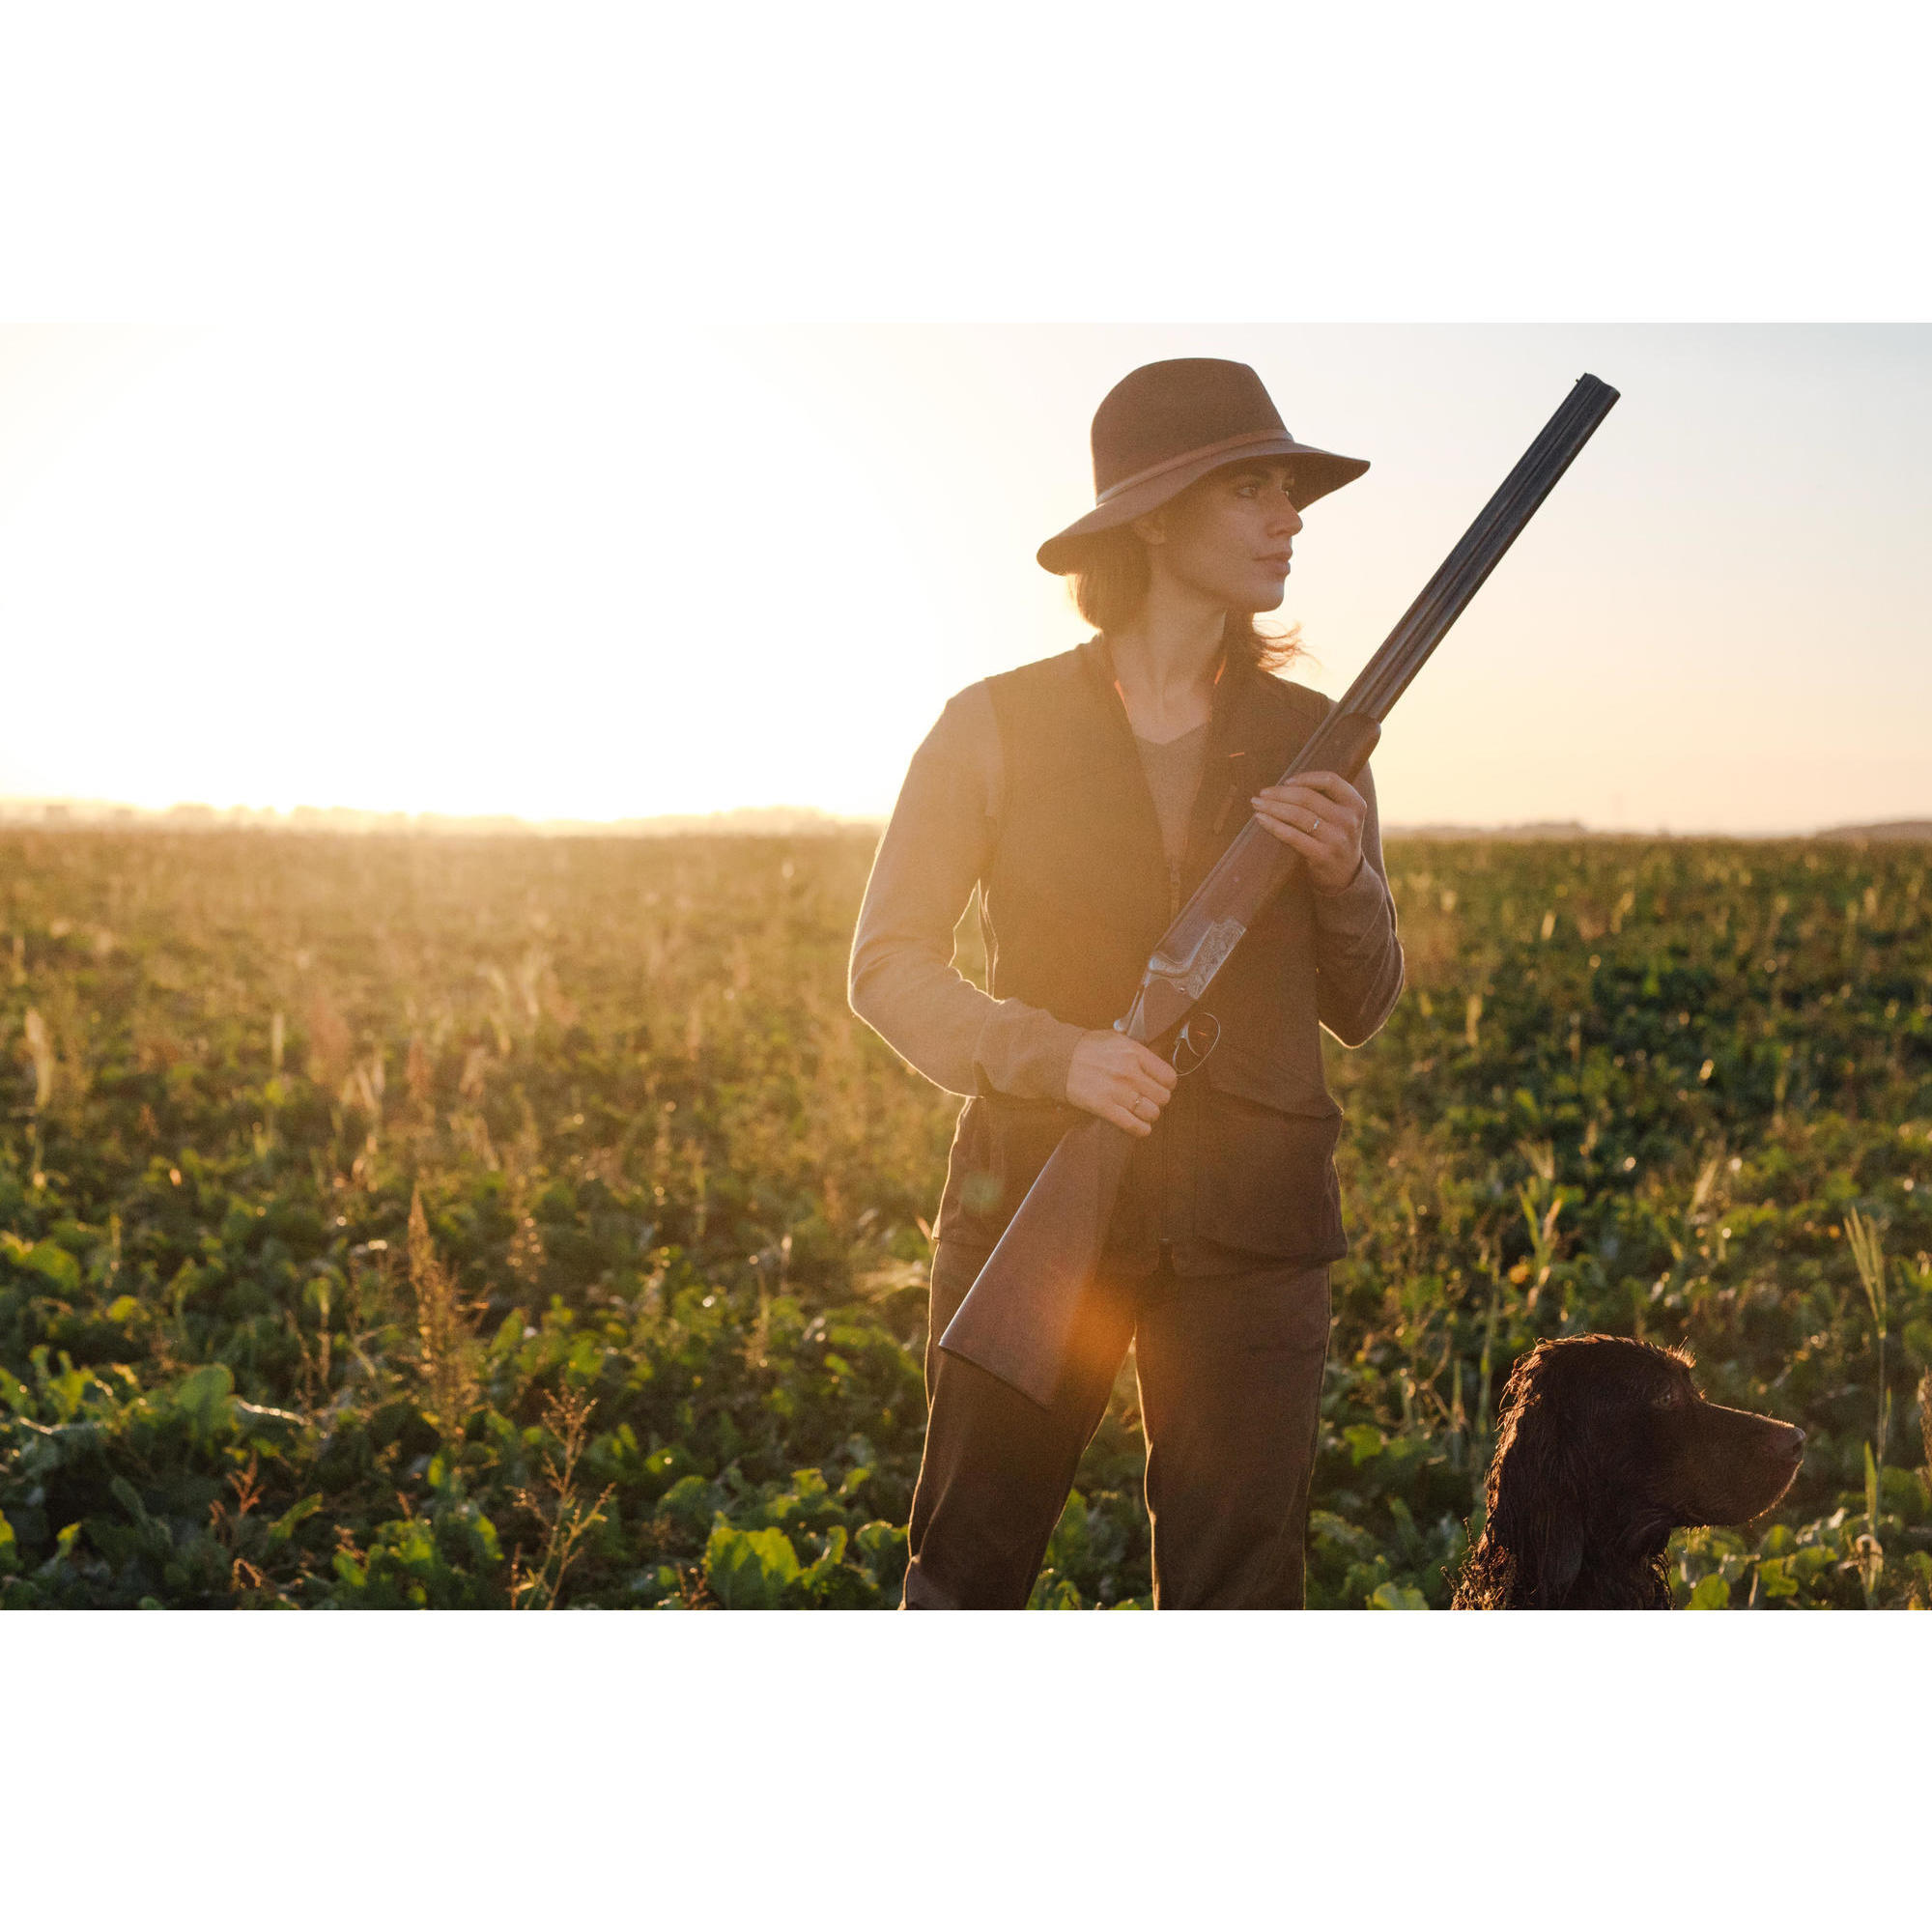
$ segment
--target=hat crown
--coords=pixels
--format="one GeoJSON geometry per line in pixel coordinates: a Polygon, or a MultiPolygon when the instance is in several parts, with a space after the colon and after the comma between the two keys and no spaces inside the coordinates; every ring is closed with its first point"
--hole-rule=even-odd
{"type": "Polygon", "coordinates": [[[1096,498],[1126,479],[1223,442],[1246,437],[1289,437],[1274,404],[1252,366],[1229,360],[1198,357],[1159,361],[1134,369],[1104,397],[1094,416],[1091,437],[1096,498]]]}

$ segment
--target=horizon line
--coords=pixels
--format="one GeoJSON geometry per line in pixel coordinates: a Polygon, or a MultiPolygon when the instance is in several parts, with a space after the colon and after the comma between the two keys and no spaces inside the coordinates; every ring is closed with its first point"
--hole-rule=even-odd
{"type": "MultiPolygon", "coordinates": [[[[708,833],[740,836],[823,836],[885,830],[885,815],[834,813],[812,806],[761,806],[598,819],[558,815],[533,819],[521,814],[389,810],[339,806],[219,807],[192,801],[156,808],[91,799],[0,798],[0,826],[32,826],[42,829],[231,830],[482,836],[603,836],[660,837],[708,833]]],[[[1591,826],[1580,820],[1532,820],[1494,825],[1438,821],[1382,826],[1383,840],[1493,838],[1527,839],[1598,838],[1663,838],[1752,840],[1829,838],[1932,842],[1932,815],[1813,828],[1756,831],[1591,826]]]]}

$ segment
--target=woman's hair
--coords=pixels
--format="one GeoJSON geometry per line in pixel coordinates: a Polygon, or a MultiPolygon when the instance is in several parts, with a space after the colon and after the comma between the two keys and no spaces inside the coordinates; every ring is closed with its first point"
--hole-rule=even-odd
{"type": "MultiPolygon", "coordinates": [[[[1118,631],[1133,619],[1151,581],[1147,546],[1127,524],[1092,535],[1085,543],[1080,566],[1068,573],[1073,600],[1082,617],[1102,634],[1118,631]]],[[[1266,672],[1277,671],[1304,654],[1298,623],[1279,632],[1262,632],[1252,613],[1228,612],[1222,639],[1232,661],[1245,663],[1266,672]]]]}

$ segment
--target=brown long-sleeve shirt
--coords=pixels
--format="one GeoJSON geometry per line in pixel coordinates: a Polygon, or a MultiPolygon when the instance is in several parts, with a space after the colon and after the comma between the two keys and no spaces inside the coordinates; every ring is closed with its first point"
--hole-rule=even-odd
{"type": "MultiPolygon", "coordinates": [[[[997,1093],[1064,1102],[1072,1053],[1084,1030],[1015,999],[997,1000],[959,974],[952,963],[955,924],[992,860],[1000,817],[1004,773],[998,726],[989,691],[980,682],[953,696],[915,754],[868,879],[849,962],[851,1007],[909,1064],[945,1090],[962,1094],[997,1093]]],[[[1367,806],[1362,863],[1350,884],[1337,895],[1317,895],[1318,968],[1314,983],[1289,996],[1313,1000],[1320,1022],[1348,1046],[1372,1037],[1393,1009],[1402,987],[1403,959],[1383,867],[1374,781],[1365,767],[1355,783],[1367,806]]],[[[1181,823],[1193,791],[1164,767],[1180,761],[1155,747],[1150,778],[1156,799],[1185,787],[1181,823]]]]}

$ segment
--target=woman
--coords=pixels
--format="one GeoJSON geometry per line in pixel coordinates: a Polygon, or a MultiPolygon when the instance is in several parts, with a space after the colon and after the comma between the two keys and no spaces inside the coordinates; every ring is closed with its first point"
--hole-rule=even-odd
{"type": "Polygon", "coordinates": [[[968,1098],[955,1133],[935,1233],[930,1336],[940,1335],[1055,1144],[1085,1109],[1137,1137],[1072,1365],[1049,1412],[972,1364],[927,1346],[928,1434],[912,1510],[906,1607],[1022,1606],[1130,1340],[1146,1435],[1156,1607],[1300,1607],[1303,1538],[1329,1318],[1328,1264],[1346,1252],[1332,1155],[1341,1115],[1322,1079],[1320,1026],[1354,1046],[1381,1026],[1402,988],[1402,956],[1381,860],[1372,780],[1316,771],[1274,784],[1331,701],[1271,673],[1296,647],[1257,631],[1254,616],[1281,605],[1302,509],[1368,466],[1295,442],[1252,369],[1196,357],[1138,368],[1105,397],[1093,422],[1096,507],[1040,548],[1041,566],[1066,576],[1094,636],[1076,649],[980,682],[954,696],[917,753],[874,863],[851,952],[851,1006],[922,1073],[968,1098]],[[1247,813],[1305,861],[1212,981],[1208,1055],[1184,1081],[1166,1057],[1114,1031],[1163,931],[1247,813]],[[952,932],[977,884],[992,990],[984,994],[952,969],[952,932]]]}

